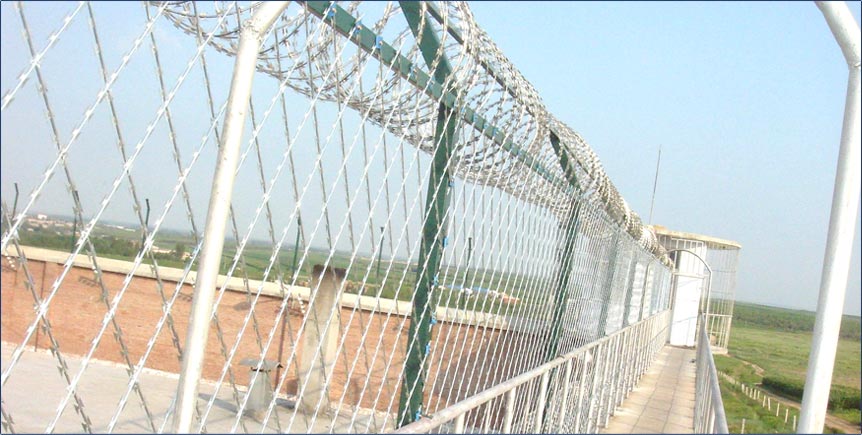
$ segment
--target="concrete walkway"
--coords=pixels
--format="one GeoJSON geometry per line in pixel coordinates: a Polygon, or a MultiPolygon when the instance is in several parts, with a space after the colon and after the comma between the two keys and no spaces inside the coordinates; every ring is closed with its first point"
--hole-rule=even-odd
{"type": "Polygon", "coordinates": [[[695,396],[695,350],[669,346],[665,346],[659,353],[649,370],[610,420],[608,426],[600,432],[604,433],[693,433],[694,427],[693,423],[695,396]]]}

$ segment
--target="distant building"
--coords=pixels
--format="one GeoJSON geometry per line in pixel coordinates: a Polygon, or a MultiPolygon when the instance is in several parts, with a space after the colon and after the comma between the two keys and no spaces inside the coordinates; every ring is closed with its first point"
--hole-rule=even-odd
{"type": "Polygon", "coordinates": [[[665,227],[656,225],[652,227],[660,244],[668,251],[668,255],[674,262],[674,271],[672,305],[673,311],[672,324],[669,341],[671,345],[694,346],[697,340],[698,323],[703,315],[706,320],[706,327],[714,352],[721,353],[726,352],[728,346],[734,305],[737,264],[741,245],[737,242],[704,235],[670,230],[665,227]]]}
{"type": "Polygon", "coordinates": [[[48,216],[44,214],[37,214],[36,216],[38,220],[44,220],[48,219],[48,216]]]}
{"type": "Polygon", "coordinates": [[[153,253],[160,254],[172,254],[173,252],[172,250],[168,249],[164,249],[159,247],[155,245],[153,245],[151,250],[153,253]]]}

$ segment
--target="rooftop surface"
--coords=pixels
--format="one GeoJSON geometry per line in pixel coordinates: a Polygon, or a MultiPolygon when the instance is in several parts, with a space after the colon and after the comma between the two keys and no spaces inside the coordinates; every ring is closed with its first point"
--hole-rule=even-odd
{"type": "MultiPolygon", "coordinates": [[[[384,421],[379,415],[371,416],[362,409],[354,416],[351,409],[343,409],[337,413],[331,411],[325,415],[310,415],[294,412],[292,399],[279,398],[275,412],[264,428],[257,416],[249,415],[242,417],[242,425],[233,430],[237,408],[232,387],[224,384],[217,392],[213,382],[201,382],[199,408],[203,412],[215,392],[215,398],[207,419],[207,431],[211,433],[225,433],[229,432],[250,433],[347,432],[352,428],[352,432],[382,432],[380,426],[384,421]]],[[[23,352],[17,368],[3,388],[3,403],[11,415],[15,433],[31,433],[46,432],[45,422],[53,421],[65,392],[66,384],[57,369],[57,359],[45,350],[32,351],[32,347],[23,352]]],[[[84,404],[84,411],[91,421],[93,433],[105,433],[129,380],[125,367],[115,363],[92,359],[79,382],[77,390],[84,404]]],[[[139,378],[139,384],[156,428],[171,432],[171,421],[165,418],[176,391],[178,375],[145,368],[139,378]]],[[[130,393],[127,404],[119,414],[113,433],[142,433],[151,431],[146,415],[136,394],[130,393]]],[[[54,433],[83,433],[81,419],[74,410],[75,399],[71,398],[58,420],[54,433]]],[[[82,360],[79,356],[63,355],[73,378],[81,366],[82,360]]],[[[5,370],[11,359],[15,345],[2,342],[2,366],[5,370]]],[[[245,391],[241,390],[236,393],[243,398],[245,391]]]]}

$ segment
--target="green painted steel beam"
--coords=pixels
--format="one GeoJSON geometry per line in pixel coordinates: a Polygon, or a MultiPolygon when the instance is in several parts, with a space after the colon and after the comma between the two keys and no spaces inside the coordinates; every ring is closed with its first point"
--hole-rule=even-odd
{"type": "Polygon", "coordinates": [[[580,186],[577,177],[571,158],[567,151],[561,146],[559,138],[557,134],[551,131],[550,136],[550,141],[552,148],[557,156],[563,169],[567,181],[576,189],[580,186]]]}
{"type": "MultiPolygon", "coordinates": [[[[581,201],[577,201],[565,222],[560,229],[565,238],[562,242],[562,251],[559,256],[560,269],[556,282],[554,306],[550,326],[550,333],[546,350],[545,361],[549,361],[557,356],[562,329],[563,317],[569,296],[568,292],[571,279],[573,261],[576,248],[576,242],[580,223],[579,218],[581,206],[581,201]]],[[[550,134],[550,142],[555,150],[560,149],[559,138],[554,134],[550,134]]],[[[557,154],[564,169],[569,167],[569,162],[564,154],[557,154]]],[[[576,179],[571,178],[571,183],[576,183],[576,179]]],[[[569,171],[566,171],[568,177],[569,171]]]]}
{"type": "MultiPolygon", "coordinates": [[[[426,197],[425,213],[416,282],[405,363],[405,368],[400,390],[398,427],[403,426],[421,418],[422,405],[427,367],[426,363],[430,350],[432,316],[437,307],[430,295],[438,283],[438,272],[447,239],[446,229],[447,225],[446,219],[451,193],[451,176],[448,168],[454,146],[458,120],[452,108],[441,102],[438,108],[434,139],[436,145],[432,160],[426,197]]],[[[437,83],[446,83],[452,72],[452,68],[430,20],[424,19],[420,3],[401,1],[400,5],[421,52],[437,83]]]]}
{"type": "MultiPolygon", "coordinates": [[[[449,26],[446,19],[436,5],[432,2],[426,2],[428,12],[453,38],[457,42],[462,45],[464,44],[465,40],[458,29],[453,27],[449,26]]],[[[513,90],[508,84],[504,82],[492,67],[482,60],[478,60],[478,62],[485,70],[508,94],[514,98],[517,98],[513,90]]],[[[528,113],[535,116],[528,106],[526,109],[528,113]]]]}
{"type": "MultiPolygon", "coordinates": [[[[463,45],[465,40],[458,29],[447,25],[447,21],[441,12],[435,4],[431,2],[427,2],[428,12],[452,36],[454,40],[463,45]]],[[[478,60],[479,63],[492,78],[508,93],[514,98],[517,98],[511,87],[500,78],[492,67],[482,60],[478,60]]],[[[586,171],[588,170],[579,160],[575,159],[575,163],[580,167],[586,171]]],[[[552,128],[549,128],[551,134],[558,137],[559,133],[552,128]]],[[[529,107],[525,107],[528,113],[534,116],[537,115],[531,111],[529,107]]],[[[568,159],[569,151],[565,149],[561,152],[567,154],[568,159]]],[[[561,154],[558,150],[557,155],[561,154]]]]}
{"type": "Polygon", "coordinates": [[[439,101],[448,108],[456,112],[464,122],[471,125],[487,138],[491,140],[554,186],[570,196],[576,192],[571,185],[558,178],[522,148],[516,144],[498,127],[469,107],[461,106],[455,92],[446,89],[441,81],[439,82],[398,52],[394,48],[366,26],[358,22],[355,17],[336,4],[326,1],[305,1],[309,11],[323,20],[362,49],[373,56],[433,99],[439,101]]]}

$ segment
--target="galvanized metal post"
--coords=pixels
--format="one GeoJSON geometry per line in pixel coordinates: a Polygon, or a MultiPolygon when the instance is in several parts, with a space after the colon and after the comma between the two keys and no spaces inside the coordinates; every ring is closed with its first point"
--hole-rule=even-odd
{"type": "MultiPolygon", "coordinates": [[[[426,199],[425,214],[420,251],[415,292],[413,296],[413,308],[408,337],[408,347],[400,395],[398,427],[403,426],[420,418],[425,380],[426,360],[431,337],[430,319],[436,308],[428,296],[437,283],[437,275],[446,241],[446,218],[449,205],[451,184],[448,167],[456,134],[457,118],[452,110],[444,104],[439,104],[434,139],[436,147],[433,155],[426,199]]],[[[424,18],[423,3],[401,1],[400,6],[415,38],[425,61],[432,70],[433,77],[441,85],[445,85],[452,69],[444,50],[430,20],[424,18]]]]}
{"type": "Polygon", "coordinates": [[[241,142],[259,50],[264,35],[290,2],[281,1],[262,4],[250,19],[243,24],[233,74],[222,136],[211,193],[199,264],[177,391],[176,411],[174,415],[173,432],[186,433],[191,431],[213,305],[216,284],[220,266],[227,222],[241,142]]]}
{"type": "Polygon", "coordinates": [[[852,253],[856,219],[860,193],[860,28],[845,2],[816,2],[824,16],[844,55],[849,67],[849,73],[842,130],[837,167],[816,318],[798,429],[798,433],[822,432],[824,424],[831,382],[852,253]]]}

